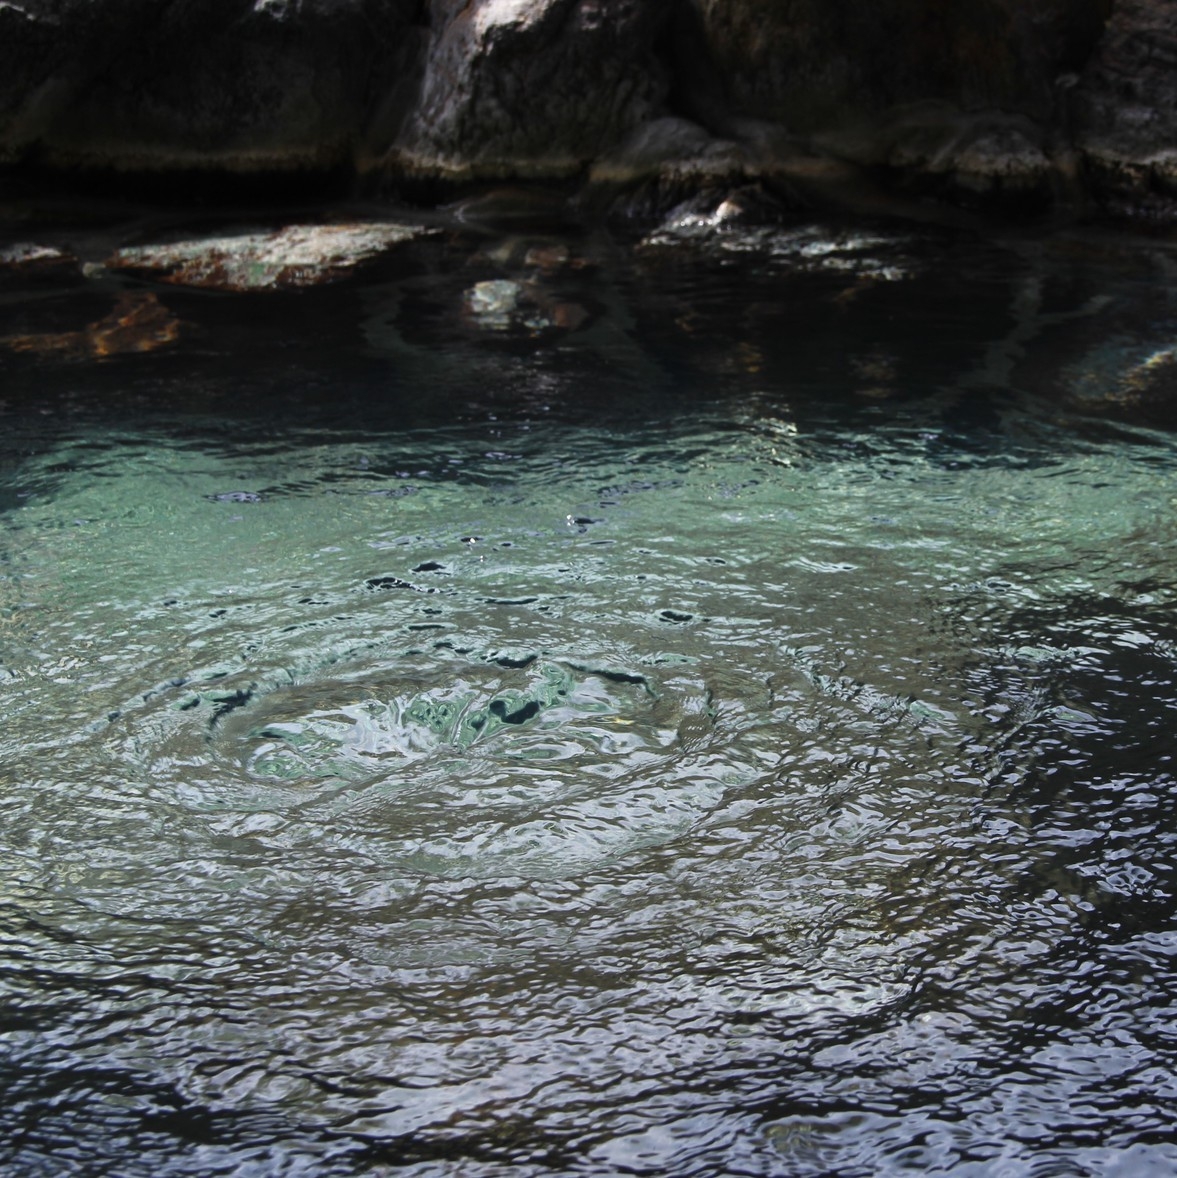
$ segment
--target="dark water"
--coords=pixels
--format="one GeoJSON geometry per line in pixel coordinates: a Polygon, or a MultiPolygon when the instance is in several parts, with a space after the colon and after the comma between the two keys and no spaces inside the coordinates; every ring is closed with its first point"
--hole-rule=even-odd
{"type": "Polygon", "coordinates": [[[0,354],[0,1169],[11,1175],[1131,1175],[1176,1173],[1177,953],[1174,728],[1177,723],[1177,321],[1170,245],[1077,234],[1003,241],[903,227],[797,226],[746,233],[690,225],[639,246],[607,238],[454,230],[392,271],[306,293],[230,295],[140,284],[102,274],[4,288],[5,336],[42,342],[0,354]],[[51,342],[149,294],[179,322],[175,340],[141,351],[51,342]],[[484,315],[468,293],[481,281],[526,281],[531,310],[484,315]],[[537,244],[571,252],[545,269],[525,254],[537,244]]]}

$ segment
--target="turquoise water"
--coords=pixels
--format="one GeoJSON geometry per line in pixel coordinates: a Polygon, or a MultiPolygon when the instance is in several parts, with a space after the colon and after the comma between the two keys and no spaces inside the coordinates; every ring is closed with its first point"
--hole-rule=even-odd
{"type": "MultiPolygon", "coordinates": [[[[171,350],[87,362],[20,353],[7,358],[0,460],[0,981],[7,997],[0,1027],[0,1156],[9,1174],[1171,1174],[1175,1052],[1173,727],[1177,714],[1177,449],[1162,388],[1130,374],[1170,345],[1156,249],[1075,239],[1045,248],[877,230],[853,240],[813,227],[737,250],[628,261],[603,250],[558,293],[589,308],[588,326],[555,339],[461,316],[459,295],[484,274],[444,253],[408,276],[291,296],[198,296],[155,288],[192,330],[171,350]]],[[[44,303],[63,320],[81,294],[71,287],[44,303]]]]}

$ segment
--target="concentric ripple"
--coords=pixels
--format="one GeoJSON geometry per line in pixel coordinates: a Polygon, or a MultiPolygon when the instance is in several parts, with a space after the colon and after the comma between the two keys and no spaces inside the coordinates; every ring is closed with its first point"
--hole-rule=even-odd
{"type": "MultiPolygon", "coordinates": [[[[908,265],[905,237],[797,235],[786,227],[752,252],[645,249],[633,319],[617,318],[604,265],[583,302],[599,318],[551,349],[537,337],[485,340],[469,321],[448,334],[402,290],[402,351],[358,363],[352,320],[319,388],[293,374],[347,307],[291,298],[271,313],[285,341],[306,323],[307,351],[260,351],[246,385],[243,355],[147,357],[157,368],[103,367],[105,384],[33,398],[0,429],[0,873],[0,1173],[27,1176],[536,1178],[1051,1174],[1174,1173],[1177,799],[1172,733],[1177,725],[1177,446],[1165,432],[1072,419],[1010,389],[1032,359],[1057,367],[1063,311],[1163,289],[1099,269],[1030,283],[996,270],[1001,250],[932,242],[908,265]]],[[[490,245],[476,269],[444,274],[436,308],[493,271],[490,245]]],[[[1172,320],[1148,294],[1150,325],[1172,320]]]]}
{"type": "Polygon", "coordinates": [[[268,687],[226,678],[214,690],[171,706],[148,753],[147,771],[159,785],[172,784],[192,809],[229,818],[219,829],[231,833],[235,813],[252,836],[282,846],[326,840],[399,869],[469,877],[567,875],[681,834],[716,805],[739,771],[715,753],[714,705],[709,687],[690,669],[595,663],[541,651],[509,656],[456,651],[449,640],[436,646],[327,664],[268,687]],[[193,775],[192,743],[203,728],[202,772],[193,775]],[[261,831],[255,816],[265,811],[278,817],[261,831]]]}

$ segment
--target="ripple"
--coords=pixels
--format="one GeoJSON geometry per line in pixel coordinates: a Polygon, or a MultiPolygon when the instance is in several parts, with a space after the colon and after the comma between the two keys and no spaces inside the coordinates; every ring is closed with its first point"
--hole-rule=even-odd
{"type": "Polygon", "coordinates": [[[460,877],[552,877],[585,871],[636,848],[660,844],[687,831],[721,801],[725,786],[740,777],[739,763],[724,756],[711,690],[691,668],[591,662],[542,650],[506,656],[491,651],[458,653],[447,642],[425,652],[414,650],[325,665],[267,686],[223,681],[213,693],[170,709],[165,731],[145,755],[153,780],[171,785],[190,810],[223,818],[218,828],[287,849],[323,842],[401,871],[460,877]],[[274,816],[262,829],[261,813],[274,816]]]}
{"type": "MultiPolygon", "coordinates": [[[[219,401],[162,352],[135,379],[119,360],[102,369],[110,397],[40,388],[0,439],[0,804],[0,960],[10,1012],[3,1036],[12,1097],[1,1120],[0,1170],[352,1175],[400,1167],[431,1174],[792,1173],[1173,1170],[1171,1136],[1177,803],[1171,747],[1177,705],[1172,526],[1177,460],[1171,436],[1080,425],[1033,408],[981,344],[1010,325],[1005,302],[936,252],[845,233],[824,241],[777,229],[761,278],[744,267],[641,266],[649,297],[624,334],[666,354],[660,394],[630,395],[643,379],[603,336],[573,349],[457,342],[453,365],[485,352],[482,366],[425,383],[426,348],[359,385],[343,370],[305,397],[288,361],[260,350],[275,387],[225,361],[219,401]],[[874,266],[913,262],[898,303],[874,266]]],[[[297,299],[277,318],[305,314],[320,348],[325,306],[297,299]]],[[[446,334],[406,312],[397,326],[417,342],[446,334]]],[[[1071,279],[1043,283],[1044,308],[1070,300],[1071,279]]],[[[462,262],[437,305],[480,280],[462,262]]],[[[1053,334],[1008,344],[1056,353],[1053,334]]]]}

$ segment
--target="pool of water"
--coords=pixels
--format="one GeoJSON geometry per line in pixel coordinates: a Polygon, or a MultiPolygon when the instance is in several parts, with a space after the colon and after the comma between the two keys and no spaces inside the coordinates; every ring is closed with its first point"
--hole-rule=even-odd
{"type": "Polygon", "coordinates": [[[1169,395],[1177,332],[1169,245],[1072,234],[1009,241],[905,227],[802,225],[714,236],[689,223],[635,244],[600,235],[456,229],[396,271],[302,293],[218,294],[97,275],[0,289],[10,347],[0,358],[0,1160],[11,1175],[586,1175],[1173,1174],[1177,1080],[1177,782],[1177,403],[1169,395]],[[104,353],[59,340],[150,298],[152,344],[104,353]]]}

